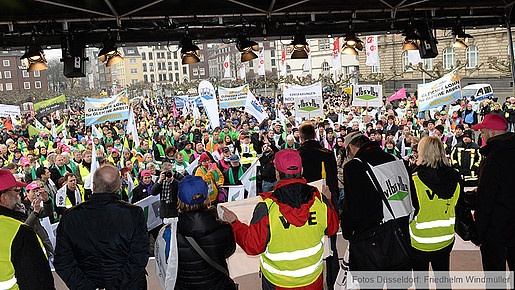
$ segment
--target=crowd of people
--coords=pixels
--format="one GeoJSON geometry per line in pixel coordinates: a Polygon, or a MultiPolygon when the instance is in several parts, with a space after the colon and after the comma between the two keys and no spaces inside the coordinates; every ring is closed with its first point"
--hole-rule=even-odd
{"type": "MultiPolygon", "coordinates": [[[[178,218],[174,231],[178,257],[172,289],[235,289],[234,281],[221,270],[228,271],[225,259],[234,253],[236,242],[250,255],[261,255],[262,289],[294,288],[319,289],[323,287],[321,239],[328,235],[334,256],[325,258],[326,286],[331,290],[339,270],[336,234],[340,225],[344,239],[350,240],[350,270],[381,270],[368,265],[358,247],[357,236],[390,220],[396,220],[410,251],[411,263],[396,269],[428,271],[430,262],[433,270],[450,271],[450,253],[454,243],[456,207],[474,208],[477,232],[471,241],[481,246],[484,270],[503,270],[507,261],[511,271],[515,266],[515,198],[513,194],[515,143],[515,98],[509,98],[502,104],[495,99],[457,101],[446,106],[419,112],[415,94],[390,103],[383,99],[384,106],[377,108],[352,106],[348,95],[324,91],[324,116],[305,120],[296,117],[292,104],[285,104],[278,98],[258,96],[269,117],[260,123],[241,108],[220,110],[220,127],[213,128],[205,113],[195,119],[193,112],[183,108],[176,116],[174,100],[159,97],[132,105],[136,118],[138,137],[127,132],[127,120],[107,122],[94,126],[85,126],[84,107],[79,101],[38,121],[30,112],[16,118],[0,118],[0,219],[0,233],[4,233],[0,246],[9,250],[10,255],[2,258],[10,265],[0,271],[0,284],[27,289],[53,289],[54,283],[47,260],[51,261],[60,276],[71,289],[142,289],[146,287],[145,270],[149,255],[154,255],[154,244],[170,227],[166,220],[178,218]],[[256,206],[250,225],[239,222],[237,216],[225,207],[222,222],[212,210],[217,204],[227,202],[227,186],[242,185],[242,176],[254,162],[259,162],[256,174],[257,193],[263,198],[256,206]],[[370,177],[396,173],[406,185],[406,193],[390,205],[383,200],[384,185],[370,177]],[[132,204],[159,194],[159,214],[165,225],[148,230],[142,209],[132,204]],[[326,186],[322,192],[306,183],[324,179],[326,186]],[[47,226],[58,223],[55,243],[51,241],[47,226]],[[194,244],[198,242],[218,267],[207,261],[194,244]],[[389,167],[388,173],[379,174],[386,163],[389,167]],[[34,129],[39,121],[46,129],[34,129]],[[63,131],[54,130],[62,123],[63,131]]],[[[245,197],[249,196],[251,188],[246,188],[245,197]]]]}

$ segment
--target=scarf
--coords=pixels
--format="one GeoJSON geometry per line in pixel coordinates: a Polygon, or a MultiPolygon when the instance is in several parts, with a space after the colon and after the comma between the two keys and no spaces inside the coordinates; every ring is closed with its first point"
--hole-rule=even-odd
{"type": "MultiPolygon", "coordinates": [[[[235,185],[234,175],[233,171],[234,171],[232,166],[229,170],[228,175],[229,179],[229,183],[233,185],[235,185]]],[[[239,181],[244,173],[241,164],[238,169],[238,179],[239,181]]]]}
{"type": "Polygon", "coordinates": [[[62,178],[62,175],[63,177],[66,172],[66,168],[65,164],[61,170],[58,165],[55,164],[55,167],[60,174],[62,178]]]}

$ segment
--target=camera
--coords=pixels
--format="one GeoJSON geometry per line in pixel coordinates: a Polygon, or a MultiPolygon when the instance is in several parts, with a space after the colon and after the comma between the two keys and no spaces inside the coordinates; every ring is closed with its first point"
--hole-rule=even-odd
{"type": "Polygon", "coordinates": [[[165,171],[164,174],[166,178],[170,178],[173,177],[173,173],[169,170],[167,171],[165,171]]]}
{"type": "Polygon", "coordinates": [[[40,192],[36,192],[35,195],[36,199],[39,198],[40,198],[40,192]]]}

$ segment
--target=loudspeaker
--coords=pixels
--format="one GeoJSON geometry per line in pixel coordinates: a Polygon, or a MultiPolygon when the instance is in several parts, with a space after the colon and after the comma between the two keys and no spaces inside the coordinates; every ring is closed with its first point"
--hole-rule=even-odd
{"type": "Polygon", "coordinates": [[[69,78],[81,77],[85,77],[85,63],[86,59],[85,52],[85,46],[83,42],[79,40],[74,39],[68,36],[63,42],[62,51],[62,60],[64,63],[64,70],[63,75],[69,78]]]}

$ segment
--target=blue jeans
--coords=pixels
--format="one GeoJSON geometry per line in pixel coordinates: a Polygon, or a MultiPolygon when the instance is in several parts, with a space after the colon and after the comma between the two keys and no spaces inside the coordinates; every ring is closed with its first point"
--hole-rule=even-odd
{"type": "Polygon", "coordinates": [[[263,193],[273,191],[277,182],[278,181],[271,182],[263,180],[262,183],[262,191],[263,193]]]}

